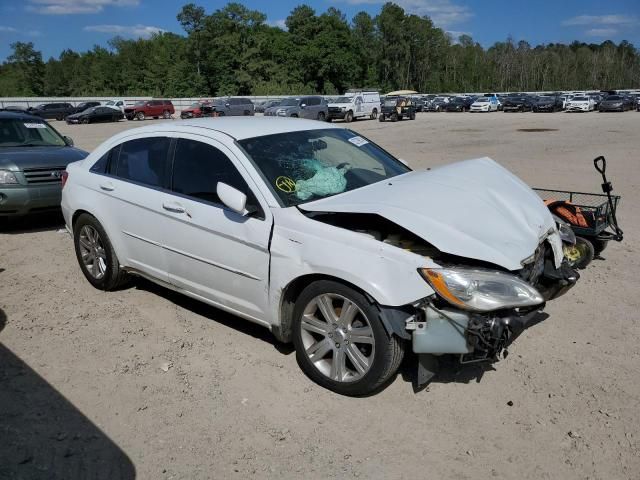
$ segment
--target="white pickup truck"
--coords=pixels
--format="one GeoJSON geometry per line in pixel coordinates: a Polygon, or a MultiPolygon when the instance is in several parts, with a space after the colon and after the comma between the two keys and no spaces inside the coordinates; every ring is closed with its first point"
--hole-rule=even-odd
{"type": "Polygon", "coordinates": [[[376,119],[380,110],[380,96],[379,92],[373,91],[348,91],[342,96],[336,99],[335,101],[328,104],[328,122],[337,119],[341,119],[346,122],[350,122],[358,118],[365,118],[376,119]]]}

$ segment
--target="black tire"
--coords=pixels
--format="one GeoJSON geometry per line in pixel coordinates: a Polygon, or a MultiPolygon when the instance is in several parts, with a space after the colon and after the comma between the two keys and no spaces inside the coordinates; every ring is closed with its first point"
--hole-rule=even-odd
{"type": "Polygon", "coordinates": [[[370,118],[373,120],[374,120],[378,117],[378,113],[377,109],[374,108],[372,111],[370,118]]]}
{"type": "Polygon", "coordinates": [[[63,115],[58,115],[54,118],[58,121],[62,121],[63,119],[63,115]]]}
{"type": "Polygon", "coordinates": [[[415,120],[416,116],[415,110],[414,112],[413,110],[410,114],[409,119],[411,120],[415,120]]]}
{"type": "Polygon", "coordinates": [[[386,118],[384,114],[381,114],[378,118],[379,122],[385,122],[386,120],[386,118]]]}
{"type": "Polygon", "coordinates": [[[325,116],[324,112],[319,112],[317,118],[318,121],[324,122],[325,120],[325,116]]]}
{"type": "Polygon", "coordinates": [[[380,317],[380,311],[376,304],[370,301],[360,292],[339,282],[324,280],[313,283],[303,290],[296,302],[294,309],[293,338],[298,364],[305,374],[316,383],[323,387],[342,395],[353,396],[361,396],[370,394],[375,392],[390,379],[397,371],[404,355],[405,342],[394,335],[388,335],[380,317]],[[368,369],[361,378],[351,381],[338,381],[331,378],[320,371],[309,358],[306,353],[302,333],[301,322],[305,308],[317,297],[326,294],[331,294],[343,297],[354,303],[366,317],[373,334],[375,348],[371,354],[372,361],[368,369]]]}
{"type": "Polygon", "coordinates": [[[145,120],[145,116],[144,112],[137,112],[135,115],[135,119],[141,121],[145,120]]]}
{"type": "Polygon", "coordinates": [[[88,118],[83,118],[81,121],[82,124],[88,124],[90,123],[90,119],[88,118]]]}
{"type": "Polygon", "coordinates": [[[609,242],[609,240],[602,240],[595,238],[590,241],[593,245],[594,249],[594,254],[596,257],[600,255],[607,247],[609,242]]]}
{"type": "Polygon", "coordinates": [[[580,269],[585,269],[591,262],[595,255],[594,245],[588,240],[582,237],[576,237],[576,244],[567,249],[569,250],[564,252],[570,267],[580,269]]]}
{"type": "Polygon", "coordinates": [[[81,214],[73,226],[73,233],[76,256],[81,269],[86,279],[97,289],[108,291],[114,290],[124,285],[128,279],[128,275],[120,267],[118,259],[111,243],[104,229],[95,217],[88,214],[81,214]],[[88,269],[82,259],[82,255],[80,247],[80,235],[84,226],[89,226],[97,232],[105,254],[105,268],[104,275],[100,278],[96,278],[88,269]]]}
{"type": "Polygon", "coordinates": [[[163,113],[163,118],[166,119],[170,119],[171,117],[171,113],[167,110],[166,109],[163,113]]]}
{"type": "Polygon", "coordinates": [[[397,122],[399,118],[398,114],[395,112],[391,114],[390,119],[393,122],[397,122]]]}
{"type": "Polygon", "coordinates": [[[350,123],[354,120],[353,113],[352,111],[348,111],[345,115],[344,119],[346,123],[350,123]]]}

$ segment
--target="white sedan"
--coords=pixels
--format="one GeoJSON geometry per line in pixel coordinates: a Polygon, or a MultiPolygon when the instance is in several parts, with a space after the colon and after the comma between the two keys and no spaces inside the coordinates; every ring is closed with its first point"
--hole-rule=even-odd
{"type": "Polygon", "coordinates": [[[478,97],[475,101],[470,108],[470,112],[486,112],[497,111],[499,107],[498,101],[497,97],[478,97]]]}
{"type": "Polygon", "coordinates": [[[593,98],[589,96],[575,96],[568,100],[565,105],[566,112],[587,112],[595,110],[595,102],[593,98]]]}
{"type": "Polygon", "coordinates": [[[267,327],[281,341],[294,343],[300,368],[315,382],[344,395],[363,395],[377,390],[395,375],[407,347],[418,354],[421,382],[435,374],[435,361],[440,354],[457,354],[463,362],[497,358],[512,333],[536,315],[548,299],[558,297],[578,279],[563,259],[561,239],[551,214],[537,195],[520,180],[487,157],[416,172],[373,143],[351,130],[320,122],[285,118],[217,118],[158,124],[123,132],[106,141],[84,160],[70,164],[63,178],[62,211],[73,238],[78,261],[85,278],[98,289],[113,290],[137,275],[267,327]]]}

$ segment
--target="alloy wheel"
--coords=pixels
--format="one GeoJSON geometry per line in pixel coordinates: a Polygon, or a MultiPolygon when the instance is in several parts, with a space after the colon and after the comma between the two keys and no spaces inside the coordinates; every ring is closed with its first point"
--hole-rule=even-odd
{"type": "Polygon", "coordinates": [[[369,370],[373,362],[375,351],[375,340],[373,330],[369,321],[361,309],[352,301],[340,295],[327,293],[316,297],[305,307],[301,321],[301,331],[302,343],[307,357],[319,372],[334,381],[341,382],[352,382],[361,379],[369,370]]]}
{"type": "Polygon", "coordinates": [[[99,280],[103,278],[105,274],[107,265],[106,254],[102,241],[98,232],[92,225],[84,225],[80,232],[79,241],[80,253],[83,264],[86,270],[94,279],[99,280]]]}

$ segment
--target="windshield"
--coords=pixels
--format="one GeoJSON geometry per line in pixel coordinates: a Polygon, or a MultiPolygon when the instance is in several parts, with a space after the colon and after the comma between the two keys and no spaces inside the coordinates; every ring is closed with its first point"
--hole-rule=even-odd
{"type": "Polygon", "coordinates": [[[377,146],[354,132],[346,129],[320,129],[285,133],[245,139],[238,142],[244,150],[282,205],[288,207],[331,196],[381,181],[410,171],[410,169],[377,146]]]}
{"type": "Polygon", "coordinates": [[[332,103],[350,103],[352,98],[353,97],[349,97],[343,96],[335,99],[332,103]]]}
{"type": "Polygon", "coordinates": [[[606,100],[610,100],[617,101],[621,100],[621,97],[616,95],[611,95],[607,97],[606,100]]]}
{"type": "Polygon", "coordinates": [[[438,102],[439,101],[446,101],[446,98],[448,97],[436,97],[435,96],[434,101],[438,102]]]}
{"type": "Polygon", "coordinates": [[[113,101],[108,101],[104,104],[107,106],[115,106],[115,102],[113,101]]]}
{"type": "Polygon", "coordinates": [[[202,105],[198,102],[195,102],[191,104],[190,107],[197,108],[198,108],[202,105]]]}
{"type": "Polygon", "coordinates": [[[300,102],[300,99],[298,98],[287,98],[281,101],[280,106],[298,106],[300,102]]]}
{"type": "Polygon", "coordinates": [[[6,119],[0,119],[0,147],[31,146],[65,146],[66,144],[63,138],[47,124],[40,120],[32,119],[6,119]]]}
{"type": "Polygon", "coordinates": [[[578,97],[574,97],[573,96],[572,101],[588,101],[588,98],[586,97],[580,96],[578,97]]]}
{"type": "Polygon", "coordinates": [[[490,102],[490,99],[486,97],[481,97],[477,99],[476,102],[490,102]]]}
{"type": "Polygon", "coordinates": [[[146,101],[136,101],[134,105],[138,106],[142,106],[146,104],[146,101]]]}
{"type": "Polygon", "coordinates": [[[387,97],[384,101],[384,105],[387,106],[393,106],[395,107],[398,101],[398,97],[387,97]]]}

